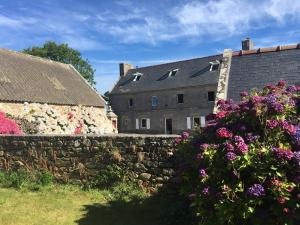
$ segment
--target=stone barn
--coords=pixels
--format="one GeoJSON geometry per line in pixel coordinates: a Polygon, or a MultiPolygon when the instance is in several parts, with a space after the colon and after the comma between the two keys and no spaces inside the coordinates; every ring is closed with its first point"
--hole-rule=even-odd
{"type": "Polygon", "coordinates": [[[113,133],[117,132],[116,121],[116,116],[106,116],[105,101],[85,80],[73,66],[69,64],[65,64],[46,59],[4,49],[0,49],[0,111],[4,112],[9,116],[26,125],[26,133],[51,134],[96,134],[113,133]]]}

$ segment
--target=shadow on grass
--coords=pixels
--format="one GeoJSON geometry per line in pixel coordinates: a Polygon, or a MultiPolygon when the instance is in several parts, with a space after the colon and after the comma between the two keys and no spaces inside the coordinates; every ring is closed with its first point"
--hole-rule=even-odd
{"type": "Polygon", "coordinates": [[[121,200],[112,201],[105,205],[98,204],[88,205],[85,206],[85,216],[76,222],[80,225],[191,225],[191,218],[188,212],[188,203],[177,196],[160,193],[145,199],[135,199],[128,202],[121,200]]]}

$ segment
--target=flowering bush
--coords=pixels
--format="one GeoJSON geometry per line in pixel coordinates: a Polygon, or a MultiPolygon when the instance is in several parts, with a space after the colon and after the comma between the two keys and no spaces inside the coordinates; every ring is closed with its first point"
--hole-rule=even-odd
{"type": "Polygon", "coordinates": [[[0,134],[22,134],[22,131],[19,126],[14,120],[7,118],[5,113],[4,112],[0,112],[0,134]]]}
{"type": "Polygon", "coordinates": [[[268,85],[261,91],[254,91],[250,94],[245,92],[241,93],[241,101],[237,104],[230,100],[220,100],[218,104],[219,112],[208,117],[210,121],[205,129],[196,132],[189,137],[187,135],[177,140],[180,151],[185,161],[177,171],[183,180],[182,191],[190,197],[192,205],[196,212],[199,224],[208,225],[242,224],[287,225],[293,225],[300,224],[300,125],[300,86],[287,86],[283,80],[276,85],[268,85]]]}

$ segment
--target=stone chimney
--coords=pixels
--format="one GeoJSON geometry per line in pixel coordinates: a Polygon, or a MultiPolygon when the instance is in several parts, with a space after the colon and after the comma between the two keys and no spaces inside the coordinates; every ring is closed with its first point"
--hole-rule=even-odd
{"type": "Polygon", "coordinates": [[[134,66],[130,64],[124,63],[120,63],[119,65],[120,75],[121,77],[126,76],[126,75],[129,70],[134,68],[134,66]]]}
{"type": "Polygon", "coordinates": [[[254,48],[254,46],[253,41],[249,38],[244,39],[246,40],[242,40],[242,50],[253,50],[254,48]]]}

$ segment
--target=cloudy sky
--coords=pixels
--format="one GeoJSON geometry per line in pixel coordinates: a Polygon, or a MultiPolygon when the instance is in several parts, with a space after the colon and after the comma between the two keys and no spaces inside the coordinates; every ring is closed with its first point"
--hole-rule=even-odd
{"type": "Polygon", "coordinates": [[[294,0],[143,0],[0,0],[0,47],[18,50],[36,45],[41,45],[46,41],[53,40],[59,43],[67,43],[72,47],[81,51],[84,57],[88,59],[96,70],[96,86],[99,92],[103,93],[111,88],[118,78],[118,63],[125,61],[140,67],[149,65],[219,53],[225,48],[240,49],[240,40],[246,37],[251,37],[254,41],[256,47],[266,47],[300,42],[300,0],[294,0]]]}

